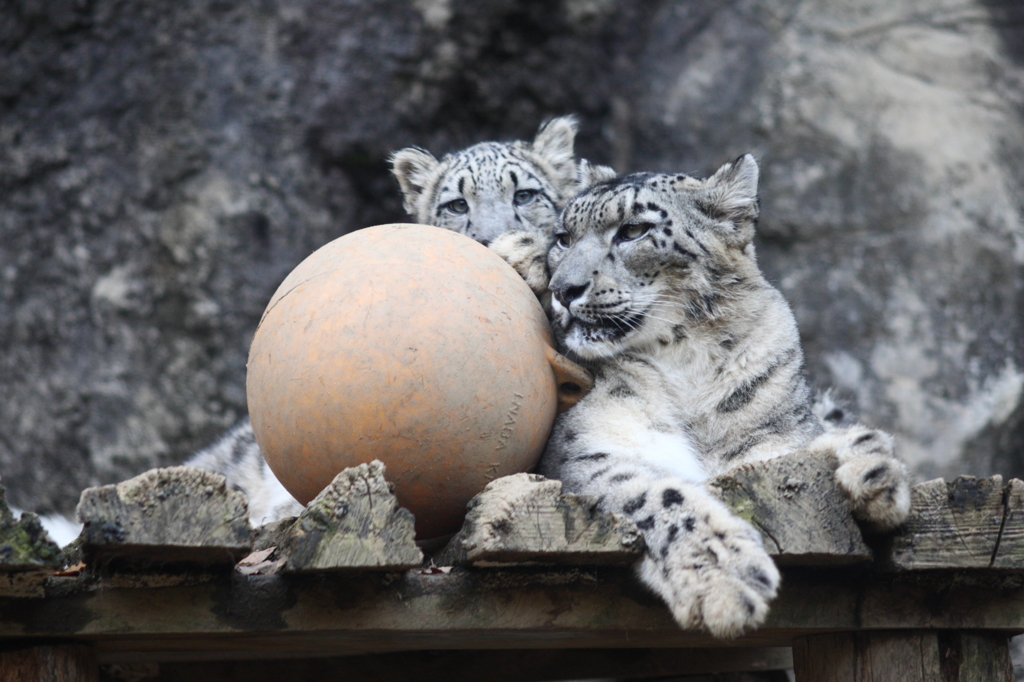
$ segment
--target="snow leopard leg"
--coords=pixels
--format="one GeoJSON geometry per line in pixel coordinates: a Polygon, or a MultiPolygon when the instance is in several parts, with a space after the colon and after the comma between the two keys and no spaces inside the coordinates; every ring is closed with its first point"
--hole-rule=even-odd
{"type": "Polygon", "coordinates": [[[910,507],[909,477],[905,465],[894,456],[893,437],[888,433],[858,424],[852,426],[829,429],[810,443],[807,449],[833,451],[839,459],[836,482],[851,500],[854,516],[880,530],[894,529],[906,521],[910,507]]]}
{"type": "Polygon", "coordinates": [[[762,546],[760,534],[699,485],[706,475],[689,436],[669,426],[667,415],[659,412],[659,404],[643,401],[639,395],[627,398],[620,382],[605,377],[586,398],[559,418],[541,463],[541,474],[562,480],[564,491],[599,497],[599,508],[631,518],[643,534],[648,549],[637,567],[639,578],[666,602],[679,625],[689,628],[705,628],[717,637],[733,637],[762,623],[780,582],[779,572],[762,546]]]}
{"type": "Polygon", "coordinates": [[[195,453],[185,464],[224,475],[232,489],[241,491],[247,496],[250,522],[254,527],[300,514],[304,507],[290,495],[276,477],[265,460],[255,438],[250,420],[246,418],[209,446],[195,453]]]}
{"type": "Polygon", "coordinates": [[[643,532],[648,551],[637,568],[640,579],[664,600],[678,623],[685,628],[703,627],[718,637],[735,637],[763,622],[780,583],[780,573],[763,548],[760,533],[699,486],[678,479],[631,480],[607,495],[607,509],[629,516],[643,532]]]}

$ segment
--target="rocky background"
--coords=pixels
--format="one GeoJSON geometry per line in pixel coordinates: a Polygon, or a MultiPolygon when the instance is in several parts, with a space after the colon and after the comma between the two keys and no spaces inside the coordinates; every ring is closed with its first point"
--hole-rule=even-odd
{"type": "Polygon", "coordinates": [[[583,156],[619,169],[706,172],[748,150],[763,163],[760,259],[798,313],[814,386],[830,387],[869,423],[892,430],[919,478],[966,473],[1024,475],[1024,9],[1014,0],[412,0],[182,0],[157,4],[111,0],[0,0],[0,473],[14,503],[43,511],[72,512],[82,487],[121,480],[153,466],[178,463],[245,414],[244,367],[248,343],[266,301],[289,269],[318,246],[352,229],[405,218],[384,158],[411,143],[442,153],[483,139],[529,137],[544,117],[573,112],[583,120],[578,149],[583,156]]]}

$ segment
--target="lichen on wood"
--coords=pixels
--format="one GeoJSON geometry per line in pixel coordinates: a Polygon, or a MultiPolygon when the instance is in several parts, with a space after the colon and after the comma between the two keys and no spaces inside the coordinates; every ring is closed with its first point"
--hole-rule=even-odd
{"type": "Polygon", "coordinates": [[[60,568],[63,562],[63,556],[60,548],[49,536],[43,528],[37,515],[29,512],[23,513],[20,519],[16,519],[6,502],[6,490],[0,485],[0,573],[31,571],[60,568]]]}
{"type": "Polygon", "coordinates": [[[750,522],[762,533],[767,551],[779,564],[822,565],[838,565],[871,561],[872,555],[851,512],[849,501],[836,484],[834,472],[838,465],[836,457],[807,452],[797,453],[764,461],[745,464],[709,481],[709,489],[727,504],[736,514],[750,522]]]}

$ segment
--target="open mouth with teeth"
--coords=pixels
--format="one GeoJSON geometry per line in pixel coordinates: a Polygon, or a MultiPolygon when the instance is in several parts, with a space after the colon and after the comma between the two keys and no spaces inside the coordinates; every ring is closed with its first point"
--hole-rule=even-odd
{"type": "Polygon", "coordinates": [[[622,338],[641,327],[644,317],[644,313],[623,313],[618,315],[608,316],[602,316],[589,319],[573,316],[569,324],[569,329],[577,331],[584,340],[590,342],[614,340],[622,338]]]}

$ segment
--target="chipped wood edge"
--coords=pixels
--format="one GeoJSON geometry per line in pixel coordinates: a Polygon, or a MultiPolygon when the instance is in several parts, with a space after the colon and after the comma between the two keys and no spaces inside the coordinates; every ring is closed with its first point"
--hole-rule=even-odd
{"type": "Polygon", "coordinates": [[[779,565],[838,566],[869,562],[873,559],[872,551],[864,541],[859,525],[854,518],[847,498],[836,484],[834,474],[838,461],[835,456],[812,452],[798,452],[790,455],[741,465],[712,479],[707,487],[737,515],[751,523],[762,535],[767,552],[779,565]]]}
{"type": "Polygon", "coordinates": [[[505,566],[516,565],[630,565],[641,557],[644,550],[643,537],[633,523],[624,517],[598,510],[596,497],[562,494],[562,483],[536,474],[520,473],[494,480],[470,502],[463,527],[434,560],[441,565],[505,566]]]}
{"type": "Polygon", "coordinates": [[[918,484],[911,489],[912,504],[910,518],[905,527],[888,539],[883,558],[885,569],[899,571],[948,570],[993,570],[1005,572],[1024,572],[1024,482],[1014,478],[1004,485],[1002,476],[996,475],[988,478],[961,476],[951,481],[936,479],[918,484]]]}
{"type": "Polygon", "coordinates": [[[309,504],[298,518],[279,534],[283,573],[302,573],[361,570],[388,571],[401,571],[421,565],[424,557],[415,540],[414,516],[399,505],[393,493],[393,487],[384,477],[385,465],[378,460],[367,463],[345,469],[309,504]]]}
{"type": "Polygon", "coordinates": [[[248,520],[247,501],[242,493],[228,489],[225,476],[193,467],[179,466],[151,470],[120,483],[86,489],[82,494],[76,512],[84,527],[80,537],[82,554],[88,563],[123,562],[141,568],[154,563],[217,564],[232,565],[251,551],[254,534],[248,520]]]}

